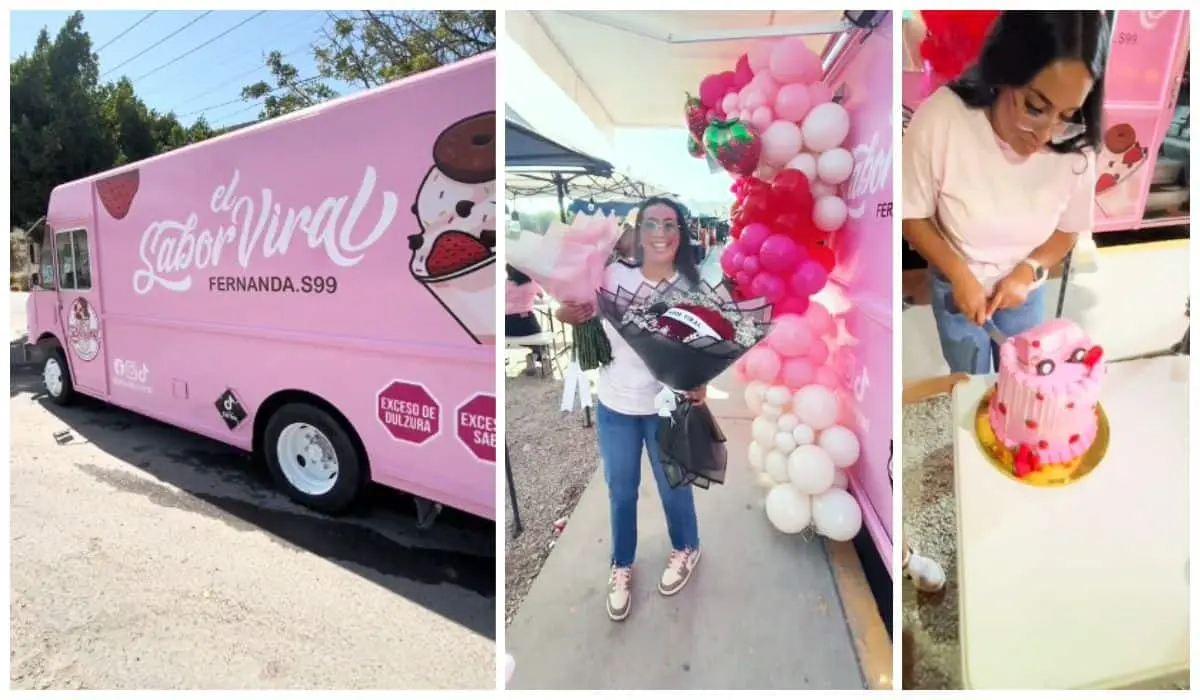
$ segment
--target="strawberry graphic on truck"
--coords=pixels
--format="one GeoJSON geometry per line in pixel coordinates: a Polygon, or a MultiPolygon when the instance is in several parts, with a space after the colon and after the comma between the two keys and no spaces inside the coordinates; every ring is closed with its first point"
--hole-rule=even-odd
{"type": "Polygon", "coordinates": [[[409,236],[410,272],[477,343],[490,345],[495,343],[495,315],[496,205],[495,112],[486,112],[463,119],[443,130],[433,146],[434,164],[423,179],[412,210],[418,219],[421,231],[409,236]]]}
{"type": "Polygon", "coordinates": [[[1102,147],[1097,159],[1096,201],[1105,215],[1112,217],[1124,215],[1136,205],[1130,187],[1125,186],[1148,160],[1148,148],[1141,144],[1135,129],[1130,123],[1120,123],[1110,127],[1105,131],[1102,147]]]}

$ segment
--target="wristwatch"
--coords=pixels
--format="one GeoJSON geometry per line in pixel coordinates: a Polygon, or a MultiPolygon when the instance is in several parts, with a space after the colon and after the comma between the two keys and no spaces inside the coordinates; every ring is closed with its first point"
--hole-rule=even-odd
{"type": "Polygon", "coordinates": [[[1048,277],[1049,271],[1041,263],[1034,259],[1030,258],[1026,258],[1020,263],[1030,267],[1034,274],[1034,281],[1030,288],[1035,289],[1039,287],[1045,282],[1048,277]]]}

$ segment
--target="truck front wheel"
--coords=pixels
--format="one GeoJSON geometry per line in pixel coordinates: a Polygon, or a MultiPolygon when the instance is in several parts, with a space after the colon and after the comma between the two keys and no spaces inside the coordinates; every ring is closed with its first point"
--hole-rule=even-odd
{"type": "Polygon", "coordinates": [[[291,403],[283,406],[268,420],[262,445],[268,467],[275,482],[290,498],[315,510],[330,514],[335,514],[346,511],[358,496],[365,481],[366,470],[350,436],[338,421],[320,408],[305,403],[291,403]]]}
{"type": "Polygon", "coordinates": [[[66,357],[61,347],[56,346],[47,350],[42,373],[44,387],[51,400],[58,405],[67,405],[72,402],[75,397],[75,392],[66,357]]]}

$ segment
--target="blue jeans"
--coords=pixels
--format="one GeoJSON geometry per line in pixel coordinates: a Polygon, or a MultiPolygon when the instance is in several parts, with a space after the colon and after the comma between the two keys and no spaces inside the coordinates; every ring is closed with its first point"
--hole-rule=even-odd
{"type": "MultiPolygon", "coordinates": [[[[932,307],[943,355],[952,372],[962,372],[970,374],[988,374],[999,369],[999,351],[984,328],[977,326],[958,311],[954,304],[951,283],[931,268],[932,288],[932,307]]],[[[1030,330],[1043,322],[1045,315],[1045,285],[1029,292],[1025,303],[1017,308],[997,310],[991,320],[1004,335],[1011,337],[1030,330]]]]}
{"type": "Polygon", "coordinates": [[[699,548],[698,526],[691,485],[673,488],[668,485],[661,461],[657,440],[658,415],[631,416],[616,412],[599,403],[596,410],[597,439],[610,501],[610,517],[612,541],[612,564],[619,567],[633,566],[637,544],[637,504],[641,475],[641,459],[644,446],[650,457],[652,470],[666,517],[669,534],[673,549],[699,548]]]}

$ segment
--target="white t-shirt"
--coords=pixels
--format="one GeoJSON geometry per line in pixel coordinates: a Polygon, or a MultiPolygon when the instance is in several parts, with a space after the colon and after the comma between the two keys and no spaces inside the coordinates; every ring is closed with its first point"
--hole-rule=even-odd
{"type": "Polygon", "coordinates": [[[968,108],[948,87],[941,87],[917,109],[903,136],[903,219],[935,219],[943,236],[967,263],[974,276],[989,290],[1059,229],[1073,234],[1092,230],[1094,219],[1095,154],[1062,154],[1044,150],[1022,159],[993,132],[985,110],[968,108]]]}
{"type": "MultiPolygon", "coordinates": [[[[597,392],[599,401],[613,411],[627,415],[652,415],[656,413],[654,399],[663,386],[653,376],[642,360],[607,321],[601,322],[612,347],[612,361],[599,369],[597,392]]],[[[649,281],[643,276],[640,268],[632,268],[618,262],[610,264],[605,271],[603,289],[615,292],[619,287],[634,292],[649,281]]]]}

